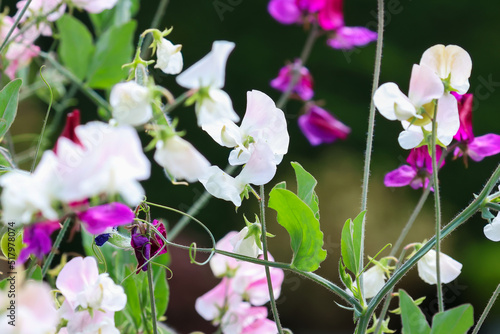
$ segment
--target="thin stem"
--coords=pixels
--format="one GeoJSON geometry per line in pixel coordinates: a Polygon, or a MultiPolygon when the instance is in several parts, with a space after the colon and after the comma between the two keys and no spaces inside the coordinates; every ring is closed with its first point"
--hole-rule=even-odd
{"type": "Polygon", "coordinates": [[[21,10],[14,23],[8,32],[3,42],[0,47],[0,52],[2,52],[4,48],[7,44],[12,34],[19,23],[24,14],[30,5],[32,1],[33,0],[28,0],[25,5],[21,10]]]}
{"type": "Polygon", "coordinates": [[[69,216],[63,224],[63,225],[54,243],[48,256],[47,257],[42,269],[42,279],[44,278],[46,274],[50,267],[52,261],[55,254],[55,252],[59,247],[66,232],[72,220],[69,216]]]}
{"type": "MultiPolygon", "coordinates": [[[[367,140],[365,154],[362,189],[361,204],[361,211],[367,210],[367,206],[368,188],[370,172],[371,157],[373,144],[375,117],[375,107],[373,99],[374,94],[379,84],[381,64],[383,41],[384,15],[384,0],[378,0],[378,25],[377,30],[378,36],[376,45],[376,49],[374,71],[374,75],[372,85],[371,99],[369,112],[367,140]]],[[[366,224],[366,213],[363,218],[361,232],[360,257],[360,267],[363,267],[364,257],[364,243],[366,224]]],[[[364,297],[363,290],[363,277],[361,277],[360,287],[361,293],[364,297]]]]}
{"type": "Polygon", "coordinates": [[[156,307],[155,302],[154,291],[154,287],[153,283],[154,283],[152,266],[151,264],[147,266],[147,270],[148,284],[150,296],[151,312],[152,321],[153,327],[153,333],[156,334],[158,333],[157,324],[156,307]]]}
{"type": "MultiPolygon", "coordinates": [[[[260,211],[260,220],[262,228],[262,243],[264,260],[268,261],[267,233],[266,227],[265,212],[265,192],[264,185],[260,185],[260,199],[259,203],[260,211]]],[[[273,315],[279,334],[283,334],[283,330],[281,324],[275,300],[269,266],[265,265],[265,270],[267,281],[269,293],[271,307],[273,315]]]]}
{"type": "Polygon", "coordinates": [[[499,284],[490,299],[475,327],[472,333],[473,334],[477,334],[487,316],[491,310],[491,309],[496,301],[497,298],[500,293],[500,284],[499,284]]]}
{"type": "Polygon", "coordinates": [[[436,274],[437,282],[436,284],[437,288],[438,304],[439,312],[443,312],[444,310],[443,294],[442,291],[440,261],[440,245],[441,237],[440,239],[441,227],[441,209],[439,188],[438,177],[438,173],[437,154],[436,150],[437,132],[437,103],[436,105],[434,115],[432,123],[432,136],[431,140],[432,150],[432,161],[434,190],[435,210],[435,225],[436,247],[436,274]]]}
{"type": "Polygon", "coordinates": [[[108,102],[92,89],[84,85],[84,83],[62,65],[55,60],[51,55],[45,52],[40,52],[40,56],[45,59],[49,61],[54,67],[56,69],[63,75],[78,86],[78,88],[98,106],[103,108],[109,112],[111,112],[111,107],[108,102]]]}
{"type": "MultiPolygon", "coordinates": [[[[168,6],[169,0],[161,0],[159,4],[154,17],[153,18],[150,28],[154,29],[159,28],[162,19],[165,14],[167,6],[168,6]]],[[[150,43],[151,45],[151,38],[152,38],[150,34],[148,34],[145,39],[145,43],[141,46],[141,58],[144,58],[146,55],[146,49],[147,51],[150,43]]]]}
{"type": "Polygon", "coordinates": [[[312,50],[312,48],[318,36],[318,27],[317,23],[313,23],[300,57],[299,61],[294,64],[292,77],[288,86],[279,99],[277,103],[277,108],[282,109],[286,104],[288,100],[300,77],[300,67],[304,66],[312,50]]]}
{"type": "MultiPolygon", "coordinates": [[[[187,212],[187,215],[184,215],[177,223],[169,232],[169,239],[174,240],[178,235],[189,223],[191,219],[189,216],[195,216],[207,205],[208,201],[212,198],[211,194],[206,190],[192,205],[187,212]]],[[[228,174],[232,174],[236,170],[237,166],[228,165],[225,169],[224,172],[228,174]]]]}
{"type": "MultiPolygon", "coordinates": [[[[436,245],[436,237],[434,236],[425,244],[409,259],[397,270],[393,274],[388,280],[382,289],[371,299],[365,312],[360,318],[356,333],[362,334],[366,333],[366,329],[372,314],[378,305],[384,297],[401,278],[431,249],[436,245]]],[[[477,197],[446,226],[441,231],[440,238],[443,239],[464,223],[480,209],[485,199],[493,189],[500,178],[500,164],[499,164],[482,190],[477,197]]]]}

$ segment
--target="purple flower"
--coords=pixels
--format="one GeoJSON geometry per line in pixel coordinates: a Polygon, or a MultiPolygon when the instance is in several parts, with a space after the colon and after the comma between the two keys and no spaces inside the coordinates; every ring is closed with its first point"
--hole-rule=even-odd
{"type": "Polygon", "coordinates": [[[454,158],[462,157],[463,155],[465,164],[467,165],[467,157],[469,157],[475,161],[480,161],[485,157],[500,153],[500,135],[490,133],[479,137],[475,137],[472,130],[472,118],[473,94],[465,94],[461,95],[452,91],[452,93],[458,101],[459,116],[460,120],[460,127],[454,139],[458,141],[458,146],[454,151],[454,158]]]}
{"type": "Polygon", "coordinates": [[[268,10],[272,17],[282,24],[289,24],[298,23],[302,22],[302,14],[300,9],[297,5],[296,0],[271,0],[268,6],[268,10]]]}
{"type": "Polygon", "coordinates": [[[271,81],[270,86],[280,91],[285,92],[288,88],[293,77],[294,72],[294,68],[300,67],[299,71],[300,75],[299,79],[296,84],[293,88],[292,92],[297,94],[302,100],[307,101],[311,99],[314,95],[313,86],[313,79],[309,71],[306,67],[300,65],[300,60],[296,60],[295,63],[284,66],[279,72],[278,77],[277,77],[271,81]]]}
{"type": "MultiPolygon", "coordinates": [[[[153,231],[150,232],[152,237],[148,238],[146,231],[147,227],[145,224],[140,223],[132,228],[131,245],[133,247],[137,260],[138,264],[136,273],[138,274],[141,270],[146,271],[149,264],[144,264],[153,256],[163,254],[167,252],[167,248],[162,238],[153,231]]],[[[162,223],[157,220],[153,220],[153,225],[166,240],[166,229],[163,223],[162,223]]]]}
{"type": "MultiPolygon", "coordinates": [[[[386,174],[384,181],[385,186],[390,187],[400,187],[408,185],[414,189],[417,189],[423,187],[427,187],[433,170],[432,165],[432,159],[429,154],[427,146],[423,146],[412,149],[406,161],[408,164],[400,167],[386,174]]],[[[440,147],[436,146],[436,157],[439,162],[442,152],[440,147]]],[[[440,164],[440,168],[444,165],[444,161],[440,164]]]]}
{"type": "Polygon", "coordinates": [[[127,206],[121,203],[116,202],[97,206],[90,208],[83,212],[77,213],[78,217],[82,222],[89,233],[96,235],[101,234],[109,227],[113,227],[130,223],[134,220],[135,216],[134,212],[127,206]]]}
{"type": "Polygon", "coordinates": [[[348,50],[358,46],[362,46],[377,40],[377,33],[363,27],[349,27],[343,26],[335,31],[332,37],[327,40],[328,45],[335,49],[339,49],[348,50]]]}
{"type": "Polygon", "coordinates": [[[299,117],[298,122],[300,128],[313,147],[314,146],[324,143],[331,143],[338,139],[346,139],[351,130],[327,111],[317,106],[314,105],[308,108],[307,113],[299,117]]]}
{"type": "Polygon", "coordinates": [[[36,256],[37,258],[42,259],[44,255],[48,254],[51,250],[52,246],[52,242],[50,237],[53,232],[57,230],[61,227],[58,221],[48,221],[44,222],[37,223],[24,229],[23,238],[23,242],[28,246],[21,250],[19,256],[18,261],[23,264],[28,258],[32,254],[36,256]]]}

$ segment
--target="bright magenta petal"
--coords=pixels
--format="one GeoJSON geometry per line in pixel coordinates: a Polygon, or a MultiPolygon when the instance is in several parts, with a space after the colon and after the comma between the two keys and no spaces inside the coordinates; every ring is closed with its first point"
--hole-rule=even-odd
{"type": "Polygon", "coordinates": [[[111,203],[109,204],[101,205],[91,208],[84,212],[78,214],[78,217],[83,223],[88,232],[95,235],[103,233],[108,227],[113,227],[128,224],[132,222],[135,216],[133,211],[126,205],[119,203],[111,203]]]}

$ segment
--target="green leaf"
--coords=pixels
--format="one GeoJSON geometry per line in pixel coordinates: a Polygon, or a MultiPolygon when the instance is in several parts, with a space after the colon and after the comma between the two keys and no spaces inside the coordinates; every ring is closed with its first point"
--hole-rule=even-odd
{"type": "Polygon", "coordinates": [[[87,81],[88,86],[92,88],[105,89],[109,88],[126,77],[127,69],[121,69],[122,65],[130,61],[134,48],[132,44],[134,32],[136,28],[136,21],[131,21],[123,25],[112,27],[103,34],[96,43],[96,48],[89,67],[88,83],[87,81]]]}
{"type": "Polygon", "coordinates": [[[403,330],[404,334],[427,334],[431,333],[431,330],[424,315],[418,306],[415,305],[414,302],[405,291],[400,289],[399,292],[399,303],[401,311],[401,315],[403,326],[403,330]]]}
{"type": "Polygon", "coordinates": [[[295,171],[298,186],[297,195],[301,199],[311,208],[314,213],[316,218],[319,219],[319,201],[317,196],[314,190],[317,183],[316,179],[308,172],[297,162],[290,162],[295,171]]]}
{"type": "Polygon", "coordinates": [[[88,29],[82,22],[70,15],[65,15],[56,21],[60,36],[60,45],[58,49],[58,52],[63,64],[80,80],[84,80],[87,74],[90,61],[94,52],[94,48],[92,36],[88,29]]]}
{"type": "Polygon", "coordinates": [[[36,265],[34,270],[31,276],[31,279],[38,281],[42,281],[43,279],[41,268],[39,265],[36,265]]]}
{"type": "MultiPolygon", "coordinates": [[[[141,310],[138,287],[140,284],[137,279],[137,275],[134,274],[124,281],[122,285],[127,296],[127,303],[125,308],[122,312],[128,313],[137,332],[139,331],[142,322],[141,315],[142,311],[141,310]]],[[[125,266],[125,273],[128,277],[136,268],[130,269],[130,266],[125,266]]]]}
{"type": "Polygon", "coordinates": [[[114,26],[119,26],[127,22],[136,15],[139,9],[139,0],[120,0],[113,8],[109,10],[105,10],[100,13],[96,14],[89,14],[89,16],[96,32],[96,35],[99,36],[105,31],[114,26]]]}
{"type": "Polygon", "coordinates": [[[22,84],[22,79],[15,79],[7,84],[0,92],[0,140],[6,134],[13,122],[16,116],[18,104],[19,91],[22,84]]]}
{"type": "MultiPolygon", "coordinates": [[[[169,288],[168,283],[166,277],[166,269],[161,265],[152,264],[153,271],[154,289],[155,302],[156,306],[157,318],[158,320],[166,311],[169,299],[169,288]]],[[[164,254],[155,258],[154,262],[160,263],[164,262],[165,263],[169,257],[167,254],[164,254]]]]}
{"type": "Polygon", "coordinates": [[[311,208],[296,195],[290,191],[285,189],[273,188],[270,194],[269,207],[275,210],[278,214],[277,219],[279,224],[283,226],[289,233],[291,240],[291,247],[294,253],[291,265],[294,268],[305,271],[314,271],[319,268],[319,264],[326,259],[327,252],[322,248],[323,244],[323,234],[320,229],[319,221],[315,216],[311,208]]]}
{"type": "Polygon", "coordinates": [[[433,318],[433,322],[431,334],[466,334],[471,327],[472,327],[474,323],[473,312],[473,307],[469,304],[465,304],[446,311],[436,314],[433,318]]]}
{"type": "Polygon", "coordinates": [[[341,252],[343,260],[347,268],[357,276],[360,272],[361,246],[362,222],[366,211],[362,211],[353,221],[349,218],[345,223],[342,231],[341,242],[341,252]]]}

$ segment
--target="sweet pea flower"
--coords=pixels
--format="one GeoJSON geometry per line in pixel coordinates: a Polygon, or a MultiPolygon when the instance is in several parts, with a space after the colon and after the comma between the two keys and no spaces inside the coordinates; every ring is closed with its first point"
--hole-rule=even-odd
{"type": "Polygon", "coordinates": [[[224,85],[225,79],[225,68],[228,56],[236,44],[226,41],[215,41],[212,46],[212,50],[203,58],[176,77],[177,83],[181,86],[190,89],[197,89],[195,110],[197,115],[197,121],[199,126],[227,119],[235,122],[239,121],[239,117],[234,111],[231,100],[228,94],[221,89],[224,85]]]}
{"type": "Polygon", "coordinates": [[[262,234],[261,225],[256,216],[258,222],[252,223],[248,222],[245,217],[245,222],[248,224],[241,231],[230,240],[231,245],[234,247],[232,252],[255,258],[262,253],[262,243],[260,239],[262,234]]]}
{"type": "Polygon", "coordinates": [[[205,175],[210,165],[209,161],[187,141],[177,135],[170,135],[167,139],[158,141],[156,145],[156,150],[154,156],[154,160],[166,170],[170,176],[176,180],[185,180],[189,182],[196,182],[205,175]]]}
{"type": "Polygon", "coordinates": [[[142,125],[149,121],[153,115],[153,110],[151,104],[152,101],[151,94],[148,88],[140,85],[134,81],[128,81],[130,82],[118,83],[112,89],[110,95],[110,102],[112,109],[113,118],[120,124],[126,124],[134,126],[142,125]]]}
{"type": "Polygon", "coordinates": [[[500,212],[493,220],[484,227],[483,231],[486,237],[491,240],[496,242],[500,241],[500,212]]]}
{"type": "Polygon", "coordinates": [[[480,161],[486,157],[500,153],[500,135],[490,133],[479,137],[475,137],[472,130],[472,118],[473,94],[466,94],[462,95],[452,92],[458,102],[459,115],[460,119],[460,127],[454,139],[458,141],[458,146],[453,153],[455,159],[463,156],[466,166],[468,157],[475,161],[480,161]]]}
{"type": "Polygon", "coordinates": [[[98,271],[97,263],[93,257],[76,257],[71,260],[64,266],[56,280],[56,286],[64,296],[70,310],[74,310],[80,307],[83,309],[91,309],[95,311],[94,313],[101,312],[114,312],[119,311],[125,308],[127,298],[122,287],[114,283],[107,273],[99,274],[98,271]]]}
{"type": "Polygon", "coordinates": [[[205,320],[212,321],[216,325],[219,323],[222,316],[221,311],[225,309],[230,309],[241,302],[241,297],[233,292],[230,284],[231,280],[224,277],[218,285],[197,299],[195,303],[195,309],[205,320]]]}
{"type": "Polygon", "coordinates": [[[90,13],[96,14],[108,9],[110,9],[114,7],[118,1],[119,0],[70,0],[70,3],[74,5],[76,7],[84,10],[90,13]]]}
{"type": "Polygon", "coordinates": [[[81,311],[76,311],[71,309],[65,301],[59,310],[59,314],[62,314],[62,318],[68,320],[66,327],[61,328],[58,334],[91,334],[95,333],[110,334],[120,334],[120,331],[115,327],[114,320],[114,312],[104,311],[99,311],[91,314],[87,310],[81,311]]]}
{"type": "MultiPolygon", "coordinates": [[[[409,155],[406,161],[408,164],[402,166],[386,174],[384,181],[385,187],[402,187],[408,185],[414,189],[423,188],[421,187],[427,188],[433,171],[432,162],[432,158],[429,154],[427,146],[422,146],[411,150],[409,155]]],[[[436,157],[439,162],[442,152],[440,147],[436,146],[436,157]]],[[[445,164],[444,159],[438,168],[440,168],[445,164]]]]}
{"type": "MultiPolygon", "coordinates": [[[[64,14],[66,7],[66,5],[63,0],[32,0],[27,10],[21,19],[21,22],[25,22],[28,18],[35,17],[40,17],[45,19],[48,21],[53,22],[60,18],[64,14]]],[[[27,0],[24,0],[17,2],[16,6],[20,10],[26,6],[27,0]]]]}
{"type": "MultiPolygon", "coordinates": [[[[417,263],[418,273],[421,279],[425,282],[429,284],[437,284],[436,259],[437,252],[431,249],[427,254],[422,257],[417,263]]],[[[452,258],[444,253],[440,253],[440,264],[441,282],[445,284],[450,282],[457,278],[460,273],[462,268],[462,264],[452,258]]]]}
{"type": "Polygon", "coordinates": [[[331,36],[327,41],[327,45],[335,49],[348,50],[352,49],[359,46],[363,46],[377,40],[378,34],[364,27],[350,27],[344,26],[337,29],[331,36]]]}
{"type": "MultiPolygon", "coordinates": [[[[209,264],[214,276],[219,277],[226,276],[224,275],[232,276],[235,269],[237,269],[241,262],[240,262],[233,258],[221,254],[215,253],[210,260],[209,264]]],[[[231,252],[234,250],[234,246],[231,244],[231,240],[239,233],[235,231],[230,231],[221,239],[216,243],[216,249],[219,250],[231,252]]]]}
{"type": "Polygon", "coordinates": [[[23,237],[23,242],[27,246],[21,250],[19,254],[18,263],[24,263],[29,257],[31,253],[39,259],[42,260],[44,255],[48,254],[52,248],[52,242],[50,237],[53,232],[61,228],[61,227],[58,221],[47,221],[45,222],[37,223],[28,227],[24,228],[23,237]]]}
{"type": "Polygon", "coordinates": [[[313,79],[308,69],[300,64],[300,60],[296,60],[295,63],[284,66],[279,72],[278,76],[270,82],[270,86],[282,92],[287,91],[294,75],[295,69],[299,72],[299,78],[296,84],[292,89],[292,93],[294,93],[301,99],[305,101],[309,100],[313,97],[314,93],[313,89],[313,79]]]}
{"type": "Polygon", "coordinates": [[[221,326],[223,334],[239,334],[256,332],[255,331],[257,327],[261,330],[257,333],[264,334],[274,334],[277,330],[276,326],[273,327],[268,324],[262,322],[267,318],[268,312],[266,307],[253,307],[249,304],[244,302],[237,305],[237,306],[227,311],[221,321],[221,326]]]}
{"type": "MultiPolygon", "coordinates": [[[[131,245],[133,249],[138,263],[136,273],[138,274],[141,270],[146,271],[148,267],[147,261],[154,256],[163,254],[167,252],[167,248],[163,240],[155,231],[151,231],[151,236],[149,239],[146,231],[147,227],[140,223],[131,229],[131,245]]],[[[167,235],[165,225],[161,222],[155,219],[152,224],[162,236],[166,239],[167,235]]]]}
{"type": "Polygon", "coordinates": [[[181,51],[182,45],[175,45],[170,41],[164,38],[160,38],[162,39],[157,43],[157,62],[154,67],[162,70],[166,74],[170,74],[174,75],[180,73],[183,67],[183,59],[181,51]]]}
{"type": "Polygon", "coordinates": [[[8,298],[8,291],[2,291],[0,295],[0,306],[2,311],[0,316],[3,320],[0,323],[0,332],[3,334],[40,334],[55,333],[57,325],[59,321],[51,289],[45,282],[33,281],[30,280],[16,289],[15,305],[16,309],[14,326],[8,323],[10,313],[8,308],[12,299],[8,298]]]}
{"type": "Polygon", "coordinates": [[[299,116],[298,121],[299,127],[310,143],[311,145],[315,146],[324,143],[332,143],[338,139],[345,140],[351,131],[349,127],[345,125],[327,111],[317,106],[311,105],[307,110],[306,114],[299,116]]]}
{"type": "Polygon", "coordinates": [[[121,203],[111,203],[97,206],[90,208],[83,212],[77,214],[78,217],[82,222],[88,232],[95,235],[101,234],[111,227],[114,227],[131,223],[135,217],[134,212],[127,206],[121,203]]]}
{"type": "Polygon", "coordinates": [[[454,45],[446,45],[438,44],[426,50],[422,56],[420,63],[421,65],[425,65],[432,69],[443,81],[448,91],[452,90],[457,92],[460,94],[465,94],[469,88],[469,84],[468,79],[470,76],[472,68],[472,62],[469,54],[461,47],[454,45]]]}
{"type": "MultiPolygon", "coordinates": [[[[380,265],[375,265],[368,269],[362,274],[363,278],[363,291],[364,297],[368,299],[374,297],[382,288],[385,284],[386,277],[384,269],[380,265]]],[[[356,282],[353,282],[353,285],[357,287],[356,282]]],[[[353,294],[349,289],[348,292],[349,294],[353,294]]]]}

